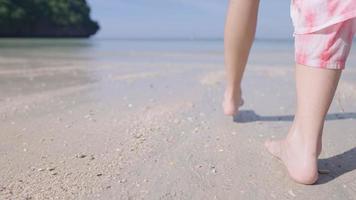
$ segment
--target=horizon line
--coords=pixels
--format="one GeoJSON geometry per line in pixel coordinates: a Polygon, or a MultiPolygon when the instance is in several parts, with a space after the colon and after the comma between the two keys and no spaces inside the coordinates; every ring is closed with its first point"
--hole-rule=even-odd
{"type": "MultiPolygon", "coordinates": [[[[225,39],[222,37],[103,37],[99,36],[97,37],[93,37],[90,39],[99,40],[129,40],[127,41],[134,40],[140,40],[144,41],[155,40],[166,41],[164,40],[171,41],[173,40],[180,41],[222,41],[225,39]]],[[[285,42],[293,41],[293,38],[268,38],[256,37],[255,40],[258,41],[287,41],[285,42]]]]}

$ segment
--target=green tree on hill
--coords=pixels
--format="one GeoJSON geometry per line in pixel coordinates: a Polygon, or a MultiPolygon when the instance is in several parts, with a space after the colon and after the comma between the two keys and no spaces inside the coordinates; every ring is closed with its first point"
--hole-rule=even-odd
{"type": "Polygon", "coordinates": [[[0,0],[0,36],[11,37],[87,37],[97,32],[99,28],[99,24],[90,18],[90,9],[86,1],[87,0],[0,0]]]}

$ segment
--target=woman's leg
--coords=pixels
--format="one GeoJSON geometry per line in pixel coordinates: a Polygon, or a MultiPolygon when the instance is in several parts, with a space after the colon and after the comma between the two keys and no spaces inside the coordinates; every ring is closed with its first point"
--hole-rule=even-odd
{"type": "Polygon", "coordinates": [[[227,78],[227,84],[224,96],[223,107],[225,115],[233,115],[237,114],[238,108],[242,103],[241,96],[241,81],[250,50],[254,39],[257,21],[257,17],[259,0],[230,0],[227,13],[224,38],[225,54],[225,66],[227,78]]]}
{"type": "Polygon", "coordinates": [[[296,72],[297,107],[295,118],[292,126],[285,140],[266,141],[265,145],[271,153],[281,159],[286,166],[291,177],[297,182],[305,184],[311,184],[315,182],[318,177],[317,160],[321,150],[322,134],[325,117],[327,113],[334,96],[342,70],[338,69],[322,69],[300,65],[296,65],[296,72]]]}

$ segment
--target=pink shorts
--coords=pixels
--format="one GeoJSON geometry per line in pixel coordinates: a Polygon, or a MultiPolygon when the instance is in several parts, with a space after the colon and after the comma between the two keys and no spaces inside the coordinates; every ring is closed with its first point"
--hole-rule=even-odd
{"type": "Polygon", "coordinates": [[[345,63],[349,54],[352,45],[352,41],[356,31],[356,18],[351,19],[347,20],[330,26],[315,32],[304,34],[295,34],[295,59],[297,64],[299,64],[314,67],[330,69],[345,69],[345,63]]]}

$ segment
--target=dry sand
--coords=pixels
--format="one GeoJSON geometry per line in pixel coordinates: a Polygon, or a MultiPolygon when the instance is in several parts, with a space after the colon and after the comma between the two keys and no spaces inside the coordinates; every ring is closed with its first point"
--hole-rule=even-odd
{"type": "MultiPolygon", "coordinates": [[[[331,172],[321,175],[317,184],[312,186],[299,185],[289,179],[282,165],[265,151],[262,143],[268,138],[279,138],[285,135],[292,121],[295,103],[293,67],[279,66],[249,65],[247,70],[243,88],[245,103],[240,115],[234,119],[222,115],[220,104],[223,91],[224,78],[222,62],[211,62],[211,55],[199,56],[194,61],[181,63],[165,61],[152,63],[139,58],[134,62],[112,62],[82,58],[56,58],[46,55],[38,56],[18,54],[10,57],[2,56],[0,64],[0,166],[0,199],[214,199],[356,199],[356,68],[349,68],[342,79],[326,123],[323,150],[319,167],[331,172]]],[[[195,57],[187,54],[165,55],[169,59],[181,59],[195,57]]],[[[221,60],[222,54],[213,55],[221,60]]]]}

